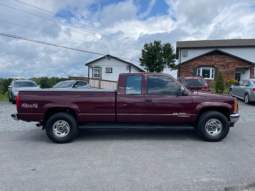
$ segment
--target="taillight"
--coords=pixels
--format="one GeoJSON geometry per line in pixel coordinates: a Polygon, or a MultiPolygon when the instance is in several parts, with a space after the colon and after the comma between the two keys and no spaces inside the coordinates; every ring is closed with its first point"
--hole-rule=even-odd
{"type": "Polygon", "coordinates": [[[18,109],[19,105],[19,99],[20,95],[18,94],[16,98],[16,106],[18,109]]]}
{"type": "Polygon", "coordinates": [[[254,93],[255,92],[255,88],[253,88],[254,93]]]}

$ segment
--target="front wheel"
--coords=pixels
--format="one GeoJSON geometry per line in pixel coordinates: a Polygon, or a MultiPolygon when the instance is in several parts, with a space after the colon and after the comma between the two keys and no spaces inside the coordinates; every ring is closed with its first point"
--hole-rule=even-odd
{"type": "Polygon", "coordinates": [[[233,90],[231,88],[228,93],[229,96],[233,97],[233,90]]]}
{"type": "Polygon", "coordinates": [[[66,143],[72,141],[77,135],[78,131],[77,124],[76,120],[73,115],[70,114],[65,112],[61,112],[55,114],[48,119],[45,129],[46,129],[46,133],[49,139],[56,143],[66,143]]]}
{"type": "Polygon", "coordinates": [[[196,129],[199,136],[203,139],[210,142],[215,142],[220,141],[226,137],[229,131],[229,122],[226,116],[223,114],[219,112],[215,111],[207,111],[200,116],[198,120],[196,129]]]}
{"type": "Polygon", "coordinates": [[[9,92],[8,93],[9,102],[13,101],[11,100],[9,92]]]}
{"type": "Polygon", "coordinates": [[[12,101],[11,99],[12,103],[13,104],[17,103],[16,102],[12,94],[12,101]]]}

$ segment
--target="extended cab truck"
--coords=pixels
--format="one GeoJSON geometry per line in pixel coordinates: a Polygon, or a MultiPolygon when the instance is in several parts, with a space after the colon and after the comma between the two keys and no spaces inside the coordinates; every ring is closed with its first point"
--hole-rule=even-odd
{"type": "Polygon", "coordinates": [[[117,90],[95,90],[91,89],[87,90],[49,89],[20,91],[17,97],[16,105],[18,113],[11,116],[16,120],[31,121],[39,122],[37,125],[46,129],[47,136],[53,141],[59,143],[65,143],[74,139],[78,132],[78,127],[82,126],[89,127],[96,123],[103,127],[113,126],[118,127],[128,124],[132,127],[146,124],[148,128],[161,125],[164,126],[189,124],[193,126],[200,137],[207,141],[219,141],[226,137],[230,129],[239,118],[237,102],[235,98],[209,93],[196,92],[192,93],[170,75],[154,73],[127,73],[119,75],[118,85],[117,90]]]}

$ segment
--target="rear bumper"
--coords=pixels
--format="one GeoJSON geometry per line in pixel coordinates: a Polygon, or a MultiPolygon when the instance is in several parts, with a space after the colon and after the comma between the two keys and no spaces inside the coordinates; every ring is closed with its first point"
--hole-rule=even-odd
{"type": "Polygon", "coordinates": [[[18,114],[11,114],[11,116],[14,120],[18,121],[19,119],[18,114]]]}
{"type": "Polygon", "coordinates": [[[230,123],[234,123],[238,121],[240,117],[239,113],[234,114],[230,115],[230,123]]]}

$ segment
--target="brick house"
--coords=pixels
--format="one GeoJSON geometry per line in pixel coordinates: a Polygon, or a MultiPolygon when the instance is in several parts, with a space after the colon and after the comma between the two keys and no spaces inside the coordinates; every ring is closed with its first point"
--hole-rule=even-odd
{"type": "Polygon", "coordinates": [[[202,76],[209,82],[215,83],[217,79],[219,70],[222,72],[225,83],[229,80],[235,79],[239,81],[241,79],[252,78],[254,77],[255,55],[255,39],[234,39],[232,40],[215,40],[193,41],[178,41],[176,48],[177,53],[179,53],[178,68],[178,77],[183,76],[202,76]]]}

